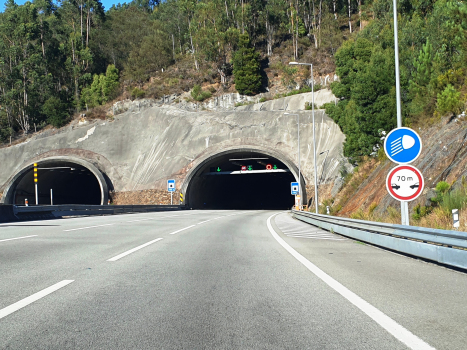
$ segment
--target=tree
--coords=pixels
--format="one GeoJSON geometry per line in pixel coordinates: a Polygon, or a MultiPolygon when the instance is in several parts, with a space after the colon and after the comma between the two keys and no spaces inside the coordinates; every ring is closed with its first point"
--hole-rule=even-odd
{"type": "Polygon", "coordinates": [[[51,96],[44,104],[42,108],[42,112],[47,118],[47,122],[57,128],[63,126],[67,120],[68,116],[67,107],[60,99],[60,98],[55,96],[51,96]]]}
{"type": "Polygon", "coordinates": [[[170,40],[167,34],[161,28],[160,23],[156,22],[154,25],[152,34],[144,37],[139,47],[135,47],[130,53],[128,60],[124,67],[125,68],[124,73],[126,79],[137,82],[140,85],[149,79],[152,73],[171,64],[173,59],[172,54],[172,50],[170,40]]]}
{"type": "Polygon", "coordinates": [[[233,73],[235,80],[235,85],[237,90],[240,94],[253,95],[259,92],[261,87],[260,59],[260,55],[250,44],[249,37],[246,33],[239,36],[239,48],[234,54],[232,61],[233,67],[233,73]]]}

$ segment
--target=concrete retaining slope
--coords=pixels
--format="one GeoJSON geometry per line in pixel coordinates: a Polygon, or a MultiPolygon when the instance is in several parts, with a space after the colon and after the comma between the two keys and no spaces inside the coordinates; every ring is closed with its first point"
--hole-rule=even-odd
{"type": "MultiPolygon", "coordinates": [[[[283,111],[267,112],[259,111],[203,112],[187,112],[170,106],[165,107],[152,107],[138,113],[128,112],[116,116],[113,121],[101,120],[82,126],[70,126],[57,130],[49,130],[33,137],[26,142],[0,150],[0,192],[10,185],[14,175],[34,162],[55,157],[62,159],[82,159],[92,164],[102,172],[110,184],[109,188],[118,191],[129,191],[151,189],[166,190],[166,180],[172,178],[177,179],[177,189],[179,189],[189,171],[206,159],[226,150],[245,148],[267,152],[271,151],[283,155],[297,164],[297,130],[296,115],[284,115],[283,111]]],[[[322,111],[316,111],[317,153],[329,150],[328,154],[317,156],[318,173],[322,183],[338,177],[340,165],[344,162],[342,155],[342,147],[344,136],[337,125],[322,111]],[[323,171],[323,164],[326,157],[326,163],[323,171]]],[[[301,166],[303,175],[307,184],[313,185],[313,147],[311,111],[299,111],[300,115],[300,140],[301,166]]]]}

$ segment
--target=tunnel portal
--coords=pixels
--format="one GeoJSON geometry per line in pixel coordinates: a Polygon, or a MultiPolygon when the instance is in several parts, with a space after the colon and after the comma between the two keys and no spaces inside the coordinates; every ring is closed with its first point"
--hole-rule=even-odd
{"type": "Polygon", "coordinates": [[[198,169],[187,190],[189,200],[188,205],[194,209],[289,209],[295,203],[290,191],[290,183],[296,181],[294,176],[285,164],[278,159],[258,152],[250,152],[240,151],[214,157],[198,169]]]}
{"type": "MultiPolygon", "coordinates": [[[[53,202],[54,205],[67,204],[93,204],[97,205],[102,204],[102,194],[98,179],[89,169],[82,165],[76,163],[65,161],[45,161],[38,164],[38,201],[39,205],[49,205],[53,202]]],[[[30,206],[35,204],[34,171],[32,166],[16,180],[14,187],[13,203],[19,205],[24,205],[27,198],[30,206]]]]}

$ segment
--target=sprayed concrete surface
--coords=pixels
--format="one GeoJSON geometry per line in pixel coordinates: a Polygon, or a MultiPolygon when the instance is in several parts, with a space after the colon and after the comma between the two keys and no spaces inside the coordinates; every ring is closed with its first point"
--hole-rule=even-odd
{"type": "MultiPolygon", "coordinates": [[[[288,161],[295,176],[298,165],[297,144],[297,124],[295,115],[284,115],[283,111],[188,112],[169,106],[157,107],[153,106],[140,112],[128,112],[118,115],[111,121],[97,121],[84,125],[77,125],[65,127],[59,130],[48,130],[31,138],[26,142],[0,150],[0,193],[6,190],[11,184],[16,174],[27,167],[31,167],[34,162],[52,158],[80,159],[89,162],[100,170],[109,183],[109,190],[117,191],[166,190],[167,179],[176,179],[178,190],[182,189],[187,174],[204,160],[226,150],[243,149],[252,150],[266,153],[288,161]]],[[[344,136],[337,125],[321,110],[316,110],[315,114],[317,145],[317,153],[330,151],[317,157],[318,173],[322,183],[328,183],[338,177],[340,165],[344,162],[342,155],[342,147],[344,136]]],[[[300,117],[300,139],[301,167],[303,176],[308,187],[314,183],[312,111],[299,111],[300,117]]]]}

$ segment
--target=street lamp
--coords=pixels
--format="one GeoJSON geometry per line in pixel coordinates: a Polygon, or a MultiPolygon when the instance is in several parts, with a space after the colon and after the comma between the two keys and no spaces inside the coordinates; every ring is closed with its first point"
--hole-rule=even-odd
{"type": "Polygon", "coordinates": [[[315,175],[314,176],[315,198],[315,209],[316,215],[318,212],[318,196],[317,175],[316,153],[316,148],[315,127],[314,102],[314,90],[313,69],[313,64],[309,63],[289,62],[289,65],[305,65],[310,66],[311,72],[312,97],[312,111],[313,133],[313,147],[314,171],[315,175]]]}
{"type": "MultiPolygon", "coordinates": [[[[300,129],[300,125],[299,114],[289,113],[285,112],[284,115],[296,115],[297,117],[297,127],[298,153],[298,175],[299,189],[299,193],[301,193],[301,183],[300,179],[301,175],[301,168],[300,163],[301,165],[300,158],[300,135],[299,131],[300,129]]],[[[300,206],[302,202],[301,197],[300,196],[300,206]]]]}

